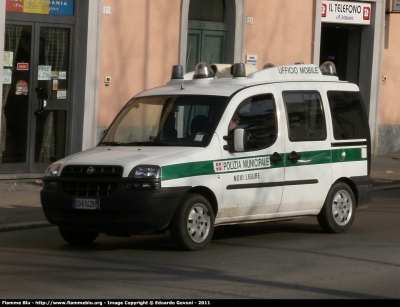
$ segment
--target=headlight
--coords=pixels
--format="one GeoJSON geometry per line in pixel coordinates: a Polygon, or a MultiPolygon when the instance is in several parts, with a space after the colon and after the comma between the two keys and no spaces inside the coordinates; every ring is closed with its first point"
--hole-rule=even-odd
{"type": "Polygon", "coordinates": [[[134,181],[126,184],[126,189],[131,190],[156,190],[161,188],[161,169],[159,166],[151,165],[140,165],[133,168],[128,177],[136,179],[134,181]]]}
{"type": "Polygon", "coordinates": [[[138,178],[160,178],[161,173],[161,169],[159,166],[149,165],[138,165],[140,166],[136,166],[131,172],[128,177],[138,178]]]}
{"type": "Polygon", "coordinates": [[[50,165],[47,169],[45,173],[45,177],[57,177],[59,174],[60,169],[62,165],[61,163],[57,163],[50,165]]]}

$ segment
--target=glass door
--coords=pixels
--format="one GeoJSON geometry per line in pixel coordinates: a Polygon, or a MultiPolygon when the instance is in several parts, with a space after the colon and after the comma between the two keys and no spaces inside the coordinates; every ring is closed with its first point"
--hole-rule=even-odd
{"type": "Polygon", "coordinates": [[[0,156],[0,172],[4,173],[43,172],[49,164],[64,157],[66,153],[68,116],[70,105],[70,77],[71,37],[72,27],[33,22],[15,23],[6,24],[2,106],[1,111],[0,156]]]}

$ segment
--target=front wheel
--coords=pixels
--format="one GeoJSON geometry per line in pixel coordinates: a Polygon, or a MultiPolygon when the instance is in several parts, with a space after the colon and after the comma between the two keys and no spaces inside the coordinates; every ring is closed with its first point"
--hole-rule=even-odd
{"type": "Polygon", "coordinates": [[[328,194],[325,202],[321,211],[317,217],[318,222],[321,227],[325,232],[334,233],[341,233],[346,231],[350,227],[354,220],[356,205],[355,198],[353,193],[349,186],[345,183],[339,182],[334,185],[331,189],[328,194]]]}
{"type": "Polygon", "coordinates": [[[194,251],[203,249],[211,240],[214,228],[214,214],[210,204],[206,198],[197,194],[187,194],[182,200],[175,213],[171,222],[170,231],[171,237],[178,248],[185,250],[194,251]]]}
{"type": "Polygon", "coordinates": [[[92,232],[76,230],[71,230],[60,227],[59,226],[59,231],[63,239],[67,242],[73,245],[85,245],[91,243],[98,237],[99,233],[97,232],[92,232]]]}

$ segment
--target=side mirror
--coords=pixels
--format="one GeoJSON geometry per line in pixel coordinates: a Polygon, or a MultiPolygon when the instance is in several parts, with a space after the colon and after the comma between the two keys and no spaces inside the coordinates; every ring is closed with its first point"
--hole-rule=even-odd
{"type": "Polygon", "coordinates": [[[241,152],[245,150],[245,146],[247,138],[247,131],[241,128],[239,128],[234,130],[234,150],[238,152],[241,152]]]}
{"type": "Polygon", "coordinates": [[[222,138],[228,142],[228,146],[227,144],[222,148],[230,152],[241,152],[245,150],[245,146],[247,143],[247,138],[248,134],[247,131],[241,128],[238,128],[234,130],[233,135],[225,136],[222,138]]]}

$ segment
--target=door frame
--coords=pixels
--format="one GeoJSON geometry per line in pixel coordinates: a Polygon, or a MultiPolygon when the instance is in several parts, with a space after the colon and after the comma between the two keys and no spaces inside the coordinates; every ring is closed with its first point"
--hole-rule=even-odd
{"type": "MultiPolygon", "coordinates": [[[[14,163],[0,164],[0,173],[43,173],[50,164],[50,162],[42,162],[40,163],[34,162],[34,156],[33,154],[35,138],[33,130],[36,120],[33,114],[33,106],[36,99],[36,93],[34,92],[37,82],[35,75],[35,71],[37,74],[37,64],[34,63],[34,57],[39,51],[39,45],[35,46],[35,32],[40,30],[40,26],[70,28],[71,30],[69,40],[69,67],[68,86],[70,90],[68,90],[68,100],[66,109],[67,113],[66,125],[65,148],[64,156],[68,156],[71,142],[71,135],[70,131],[72,116],[71,112],[73,109],[72,104],[74,93],[74,87],[76,83],[72,78],[74,66],[74,45],[76,16],[59,16],[36,14],[5,12],[4,30],[6,24],[15,25],[28,25],[32,27],[30,67],[30,82],[29,86],[30,90],[28,112],[28,123],[26,161],[19,163],[14,163]]],[[[1,41],[1,53],[3,53],[4,47],[4,35],[1,41]]],[[[40,37],[40,33],[36,34],[40,37]]]]}
{"type": "MultiPolygon", "coordinates": [[[[246,0],[233,0],[234,5],[229,5],[230,1],[227,5],[226,9],[227,23],[229,26],[229,32],[227,38],[226,51],[227,49],[226,61],[234,63],[243,61],[244,57],[246,16],[246,0]]],[[[180,39],[179,54],[179,64],[186,68],[187,40],[189,19],[188,21],[190,0],[182,0],[181,9],[180,39]]]]}
{"type": "MultiPolygon", "coordinates": [[[[69,59],[68,64],[67,85],[68,83],[67,97],[61,106],[57,100],[53,99],[46,99],[47,105],[44,109],[44,111],[66,111],[65,130],[64,151],[63,158],[67,155],[68,150],[67,150],[70,138],[69,128],[71,115],[73,91],[72,74],[73,65],[72,64],[72,59],[74,58],[73,47],[74,25],[68,24],[57,24],[45,22],[40,23],[36,22],[34,24],[34,39],[40,39],[40,31],[42,27],[70,29],[69,42],[69,59]]],[[[36,141],[36,130],[37,118],[34,114],[31,120],[32,122],[30,127],[29,148],[28,172],[32,173],[39,172],[44,172],[51,162],[35,162],[35,151],[38,144],[36,141]]],[[[39,42],[36,41],[34,45],[33,56],[35,56],[32,62],[32,81],[37,83],[31,87],[30,104],[34,109],[37,107],[37,97],[33,92],[33,88],[38,86],[38,81],[36,76],[38,75],[38,61],[38,56],[40,52],[39,47],[39,42]]],[[[36,111],[31,109],[30,116],[36,111]]]]}

